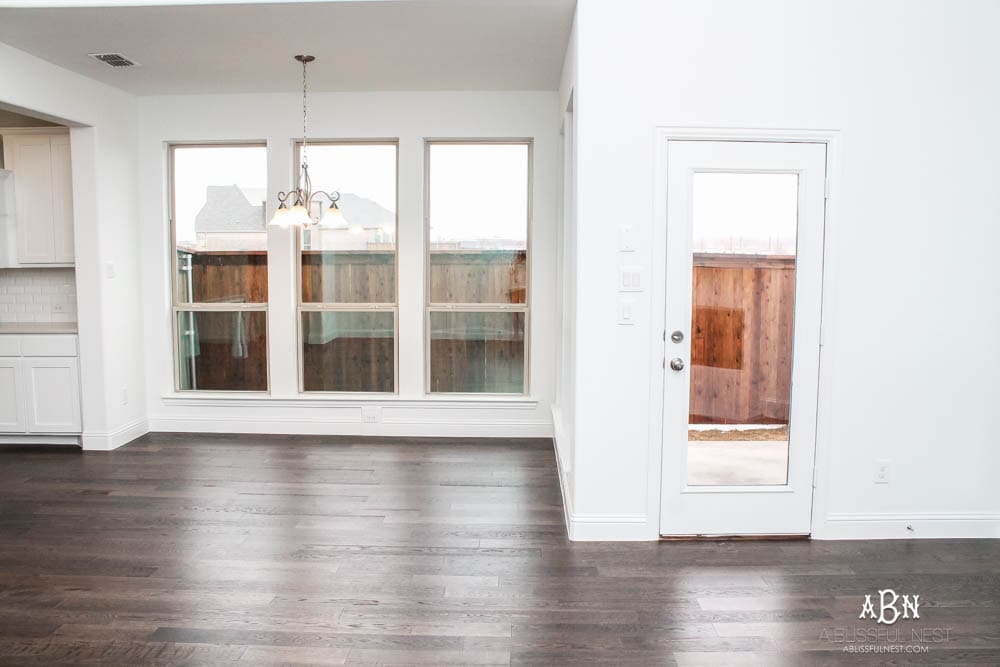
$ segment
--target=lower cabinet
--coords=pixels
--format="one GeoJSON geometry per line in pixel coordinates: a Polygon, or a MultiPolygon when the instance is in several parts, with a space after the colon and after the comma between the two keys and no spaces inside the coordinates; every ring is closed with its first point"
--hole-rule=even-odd
{"type": "MultiPolygon", "coordinates": [[[[78,433],[82,431],[80,400],[78,357],[58,356],[0,356],[0,433],[55,434],[78,433]]],[[[23,344],[24,352],[31,352],[34,341],[28,341],[23,344]]],[[[45,354],[50,346],[46,340],[41,342],[41,354],[45,354]]]]}
{"type": "Polygon", "coordinates": [[[23,433],[27,430],[23,398],[24,394],[21,367],[21,360],[17,358],[0,358],[0,432],[7,433],[23,433]]]}
{"type": "Polygon", "coordinates": [[[25,380],[27,432],[32,433],[80,433],[81,427],[78,360],[74,358],[22,358],[22,369],[25,380]]]}

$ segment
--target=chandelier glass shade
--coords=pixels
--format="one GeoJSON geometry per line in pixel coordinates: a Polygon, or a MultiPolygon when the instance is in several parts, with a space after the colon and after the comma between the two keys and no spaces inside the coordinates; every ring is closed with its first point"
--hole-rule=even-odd
{"type": "Polygon", "coordinates": [[[308,166],[307,153],[308,142],[307,65],[316,59],[310,55],[295,55],[294,59],[302,64],[303,135],[300,155],[301,159],[298,185],[294,189],[278,192],[278,205],[269,225],[283,228],[294,227],[311,227],[315,226],[335,228],[347,226],[337,202],[341,198],[338,191],[313,190],[308,166]],[[328,203],[322,216],[313,217],[313,211],[317,209],[321,210],[328,203]]]}

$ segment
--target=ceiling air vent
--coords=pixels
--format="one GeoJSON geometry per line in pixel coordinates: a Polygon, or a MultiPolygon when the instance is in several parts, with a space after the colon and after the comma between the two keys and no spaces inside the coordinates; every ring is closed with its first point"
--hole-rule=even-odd
{"type": "Polygon", "coordinates": [[[88,55],[105,64],[111,67],[117,68],[126,67],[130,67],[138,65],[136,62],[119,53],[90,53],[88,55]]]}

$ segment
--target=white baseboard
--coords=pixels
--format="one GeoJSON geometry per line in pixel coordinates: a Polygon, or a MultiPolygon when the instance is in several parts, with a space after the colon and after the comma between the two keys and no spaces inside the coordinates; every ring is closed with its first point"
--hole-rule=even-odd
{"type": "Polygon", "coordinates": [[[579,514],[574,511],[572,482],[569,475],[571,471],[565,464],[567,457],[565,450],[566,438],[562,425],[561,411],[552,407],[554,434],[553,439],[559,484],[562,497],[569,541],[653,541],[658,539],[658,535],[650,532],[647,514],[579,514]],[[560,450],[560,442],[564,444],[564,450],[560,450]]]}
{"type": "Polygon", "coordinates": [[[922,512],[918,513],[830,513],[822,526],[813,526],[813,539],[882,539],[933,538],[1000,538],[1000,513],[981,512],[951,513],[922,512]]]}
{"type": "Polygon", "coordinates": [[[589,514],[583,514],[571,513],[569,519],[569,540],[574,541],[654,541],[658,539],[657,535],[651,535],[646,514],[623,514],[619,515],[589,514]]]}
{"type": "Polygon", "coordinates": [[[89,432],[85,431],[82,435],[82,446],[85,451],[110,451],[122,446],[149,432],[149,423],[144,419],[139,419],[128,423],[117,429],[107,432],[89,432]]]}
{"type": "Polygon", "coordinates": [[[0,445],[75,445],[79,446],[81,439],[79,435],[51,435],[16,434],[12,435],[0,435],[0,445]]]}
{"type": "Polygon", "coordinates": [[[567,474],[572,471],[572,462],[570,454],[572,447],[569,436],[565,427],[562,410],[559,406],[552,405],[551,410],[553,429],[553,438],[555,446],[556,457],[563,473],[567,474]]]}
{"type": "Polygon", "coordinates": [[[552,438],[552,424],[547,420],[498,421],[494,420],[461,420],[438,418],[414,420],[393,419],[375,423],[363,423],[353,419],[334,418],[330,419],[285,416],[237,417],[187,417],[180,418],[152,418],[149,422],[149,430],[167,432],[191,432],[306,435],[338,435],[410,437],[545,438],[552,438]]]}
{"type": "Polygon", "coordinates": [[[557,467],[557,474],[564,512],[564,519],[567,530],[567,536],[572,542],[572,524],[570,518],[572,514],[572,491],[569,478],[567,476],[567,471],[563,468],[558,450],[558,446],[555,437],[553,437],[554,454],[557,467]]]}

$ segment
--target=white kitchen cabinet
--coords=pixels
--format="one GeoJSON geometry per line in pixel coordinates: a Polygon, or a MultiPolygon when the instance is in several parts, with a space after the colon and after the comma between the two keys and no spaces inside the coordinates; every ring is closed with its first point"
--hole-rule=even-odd
{"type": "Polygon", "coordinates": [[[27,430],[24,407],[22,381],[21,360],[17,358],[0,358],[0,433],[23,433],[27,430]]]}
{"type": "Polygon", "coordinates": [[[44,132],[24,130],[20,132],[3,132],[4,168],[13,172],[15,208],[16,263],[6,265],[73,265],[74,259],[73,211],[70,139],[66,132],[44,132]]]}
{"type": "Polygon", "coordinates": [[[21,360],[27,397],[27,429],[28,433],[79,433],[81,429],[78,360],[74,358],[53,357],[49,358],[38,358],[26,357],[21,360]]]}
{"type": "Polygon", "coordinates": [[[33,335],[0,335],[0,434],[75,434],[82,432],[77,345],[76,335],[37,334],[33,335]]]}

